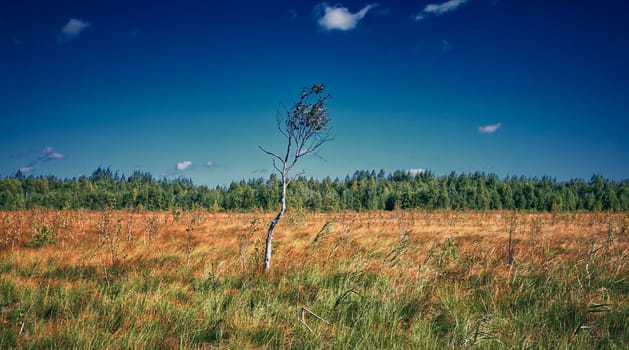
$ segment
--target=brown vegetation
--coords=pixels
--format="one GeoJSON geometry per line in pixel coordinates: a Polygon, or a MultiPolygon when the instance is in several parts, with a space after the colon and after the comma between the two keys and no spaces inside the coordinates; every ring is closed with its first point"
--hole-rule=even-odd
{"type": "MultiPolygon", "coordinates": [[[[314,213],[307,214],[288,211],[287,218],[277,229],[275,239],[275,268],[262,279],[278,282],[274,291],[280,299],[287,294],[294,307],[312,307],[327,293],[333,293],[322,283],[309,282],[301,275],[302,284],[284,285],[283,276],[311,272],[313,276],[361,275],[385,276],[391,294],[382,298],[406,302],[422,286],[446,284],[451,288],[473,282],[477,289],[463,288],[455,292],[462,298],[481,291],[496,303],[514,292],[514,283],[524,276],[550,276],[573,280],[578,305],[617,305],[626,313],[629,297],[626,293],[629,244],[628,238],[629,215],[622,213],[558,213],[526,214],[510,212],[429,212],[421,211],[314,213]],[[603,275],[622,288],[612,293],[613,286],[600,282],[603,275]],[[509,235],[511,231],[513,264],[509,264],[509,235]]],[[[70,291],[89,280],[106,285],[122,280],[149,279],[175,293],[171,303],[184,305],[195,298],[199,281],[222,286],[221,293],[235,300],[244,290],[240,284],[221,282],[261,274],[265,233],[263,225],[274,217],[269,213],[211,213],[203,211],[143,213],[107,210],[99,212],[38,210],[0,212],[1,279],[19,288],[54,286],[70,291]]],[[[62,311],[59,318],[29,317],[27,305],[0,299],[0,323],[15,330],[15,345],[28,344],[27,339],[41,339],[61,331],[70,321],[62,311]],[[12,319],[11,308],[21,308],[21,313],[12,319]]],[[[261,340],[243,330],[283,326],[266,322],[266,317],[252,318],[237,308],[217,318],[226,322],[225,331],[242,345],[273,346],[275,340],[261,340]]],[[[357,284],[344,282],[344,293],[329,296],[338,304],[347,299],[366,297],[371,294],[357,284]]],[[[439,304],[439,287],[421,295],[424,318],[436,317],[438,310],[428,306],[439,304]]],[[[295,317],[295,323],[286,324],[281,342],[292,342],[300,326],[295,317]]],[[[492,338],[509,339],[504,325],[494,324],[492,338]]],[[[200,346],[205,342],[217,345],[223,338],[211,340],[190,339],[186,346],[200,346]]],[[[566,336],[575,338],[590,327],[585,323],[566,336]]],[[[104,301],[103,290],[89,291],[89,297],[104,301]]],[[[211,316],[199,308],[195,325],[211,316]]],[[[537,343],[533,329],[522,342],[537,343]]],[[[313,310],[324,317],[332,318],[332,310],[313,310]]],[[[595,322],[600,313],[591,313],[583,322],[595,322]]],[[[162,344],[177,346],[177,334],[162,344]]],[[[316,341],[332,345],[323,332],[316,341]]],[[[85,319],[98,324],[98,316],[80,315],[85,319]]],[[[154,321],[169,324],[167,320],[144,315],[154,321]]],[[[125,319],[122,323],[130,328],[132,321],[125,319]]],[[[135,339],[134,345],[150,344],[135,339]]],[[[335,334],[343,334],[344,330],[335,328],[335,334]]],[[[327,327],[322,322],[314,331],[327,327]]],[[[405,332],[404,327],[392,331],[405,332]]]]}

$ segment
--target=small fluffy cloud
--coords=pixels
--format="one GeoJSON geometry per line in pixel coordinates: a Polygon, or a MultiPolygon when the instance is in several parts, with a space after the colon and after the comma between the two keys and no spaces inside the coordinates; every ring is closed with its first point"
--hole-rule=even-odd
{"type": "Polygon", "coordinates": [[[190,161],[185,161],[177,163],[176,168],[177,171],[182,171],[188,168],[192,165],[192,162],[190,161]]]}
{"type": "Polygon", "coordinates": [[[65,41],[70,40],[78,36],[79,34],[92,25],[91,23],[72,18],[62,27],[62,28],[59,34],[58,39],[61,41],[65,41]]]}
{"type": "Polygon", "coordinates": [[[495,132],[501,127],[501,123],[495,123],[497,124],[493,124],[482,126],[479,127],[478,130],[480,133],[490,134],[495,132]]]}
{"type": "Polygon", "coordinates": [[[38,157],[39,162],[40,161],[45,161],[61,159],[65,159],[66,157],[65,155],[54,151],[53,147],[48,146],[42,151],[38,157]]]}
{"type": "Polygon", "coordinates": [[[422,20],[428,16],[437,16],[447,12],[453,11],[457,9],[464,4],[470,0],[451,0],[438,4],[429,4],[425,6],[423,10],[418,13],[411,16],[414,21],[418,21],[422,20]]]}
{"type": "Polygon", "coordinates": [[[347,8],[340,5],[330,6],[325,3],[315,6],[315,12],[318,12],[320,17],[318,20],[319,25],[326,30],[336,30],[347,31],[356,28],[358,22],[364,18],[368,11],[379,5],[376,4],[370,4],[364,7],[359,11],[355,13],[351,13],[347,8]],[[322,7],[324,11],[320,11],[322,7]]]}
{"type": "MultiPolygon", "coordinates": [[[[27,173],[32,172],[37,164],[41,162],[47,162],[53,160],[59,160],[66,159],[66,155],[55,151],[53,147],[49,146],[44,148],[41,153],[37,157],[37,158],[33,160],[24,167],[17,169],[22,173],[27,173]]],[[[31,153],[31,151],[29,151],[21,155],[27,155],[31,153]]]]}
{"type": "Polygon", "coordinates": [[[421,168],[410,168],[412,169],[408,169],[408,174],[412,176],[416,176],[424,174],[426,171],[425,169],[421,168]]]}
{"type": "Polygon", "coordinates": [[[455,10],[468,1],[469,0],[450,0],[440,4],[427,4],[423,11],[427,13],[438,15],[455,10]]]}
{"type": "Polygon", "coordinates": [[[212,161],[210,160],[206,162],[206,166],[208,167],[212,167],[216,164],[212,161]]]}

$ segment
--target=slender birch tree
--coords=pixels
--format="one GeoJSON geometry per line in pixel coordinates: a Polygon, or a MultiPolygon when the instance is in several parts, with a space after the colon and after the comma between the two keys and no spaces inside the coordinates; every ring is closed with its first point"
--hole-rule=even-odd
{"type": "Polygon", "coordinates": [[[328,112],[326,105],[330,95],[324,93],[325,89],[324,84],[315,84],[302,90],[299,100],[290,108],[284,107],[276,115],[277,128],[286,140],[286,148],[284,152],[276,153],[259,146],[260,150],[272,158],[274,169],[280,174],[282,189],[280,210],[269,226],[266,240],[263,267],[265,272],[269,272],[272,248],[273,231],[287,209],[286,199],[287,188],[293,178],[291,172],[298,161],[304,157],[317,154],[318,149],[325,143],[331,140],[328,112]]]}

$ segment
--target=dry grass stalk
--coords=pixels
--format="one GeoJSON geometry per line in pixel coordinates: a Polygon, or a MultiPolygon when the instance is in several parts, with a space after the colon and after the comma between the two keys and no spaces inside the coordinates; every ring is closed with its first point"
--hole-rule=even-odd
{"type": "Polygon", "coordinates": [[[301,307],[299,310],[297,318],[300,323],[306,327],[310,332],[314,332],[313,331],[308,325],[305,321],[305,316],[306,312],[308,313],[317,319],[321,321],[327,325],[331,325],[329,322],[322,318],[312,311],[305,307],[301,307]]]}

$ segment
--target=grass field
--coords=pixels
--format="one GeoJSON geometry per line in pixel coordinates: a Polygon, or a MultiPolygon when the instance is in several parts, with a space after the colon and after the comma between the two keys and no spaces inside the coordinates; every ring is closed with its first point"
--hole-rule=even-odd
{"type": "Polygon", "coordinates": [[[173,212],[151,213],[30,210],[0,213],[0,349],[25,348],[136,349],[151,348],[242,348],[431,349],[458,348],[629,349],[629,215],[609,213],[563,213],[527,214],[508,212],[443,212],[289,213],[277,226],[270,274],[260,273],[266,228],[274,213],[245,213],[173,212]]]}

